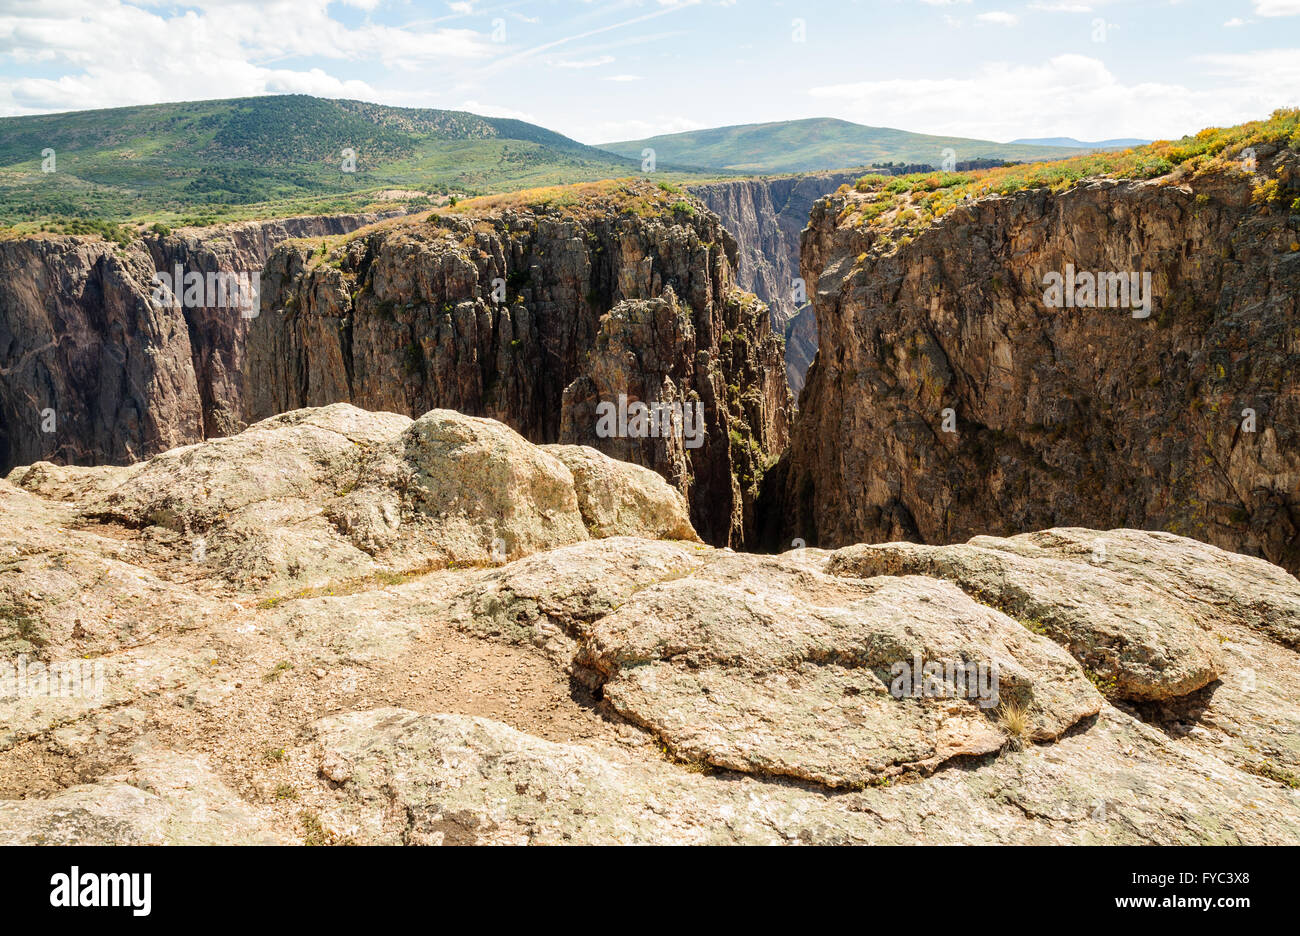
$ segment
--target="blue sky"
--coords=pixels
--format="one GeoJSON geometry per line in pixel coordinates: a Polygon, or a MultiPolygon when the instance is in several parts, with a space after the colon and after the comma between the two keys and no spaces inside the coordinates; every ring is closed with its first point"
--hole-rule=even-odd
{"type": "Polygon", "coordinates": [[[1280,106],[1300,104],[1300,0],[699,0],[436,0],[202,0],[184,4],[135,0],[0,0],[0,116],[157,102],[292,92],[519,117],[594,143],[711,126],[822,116],[911,130],[994,139],[1066,135],[1080,138],[1165,137],[1263,116],[1280,106]]]}

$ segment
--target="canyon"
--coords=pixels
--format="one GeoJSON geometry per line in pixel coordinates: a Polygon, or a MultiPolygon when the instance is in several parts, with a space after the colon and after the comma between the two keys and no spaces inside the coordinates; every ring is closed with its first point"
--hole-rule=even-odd
{"type": "Polygon", "coordinates": [[[44,459],[85,464],[128,463],[166,449],[233,432],[284,410],[346,401],[414,416],[440,406],[500,419],[536,442],[581,442],[658,470],[687,495],[700,534],[721,546],[753,543],[758,480],[788,441],[790,401],[766,307],[735,284],[736,244],[715,217],[684,197],[643,181],[587,193],[578,211],[541,204],[384,220],[374,216],[242,224],[205,234],[146,235],[129,246],[46,237],[7,242],[0,249],[0,268],[9,276],[0,309],[0,342],[6,363],[0,374],[0,467],[44,459]],[[597,438],[595,406],[622,393],[646,403],[699,404],[708,430],[701,445],[688,448],[677,435],[653,439],[597,438]],[[153,273],[176,266],[200,272],[256,270],[262,275],[260,313],[248,319],[236,309],[166,305],[154,301],[153,273]],[[42,423],[53,412],[56,431],[42,432],[42,423]]]}
{"type": "Polygon", "coordinates": [[[41,236],[0,240],[0,419],[0,470],[43,459],[76,464],[130,463],[169,448],[229,432],[238,425],[237,399],[247,321],[227,309],[188,308],[184,313],[152,303],[154,273],[178,265],[199,273],[261,270],[274,248],[288,238],[341,234],[380,220],[384,214],[369,214],[248,222],[209,229],[185,229],[165,235],[147,232],[125,246],[97,238],[41,236]]]}
{"type": "Polygon", "coordinates": [[[1230,144],[1199,135],[1177,162],[1142,152],[1132,174],[1007,167],[988,174],[816,175],[678,185],[641,178],[488,196],[428,210],[138,233],[124,242],[52,235],[0,240],[0,843],[192,844],[782,843],[833,844],[1291,844],[1300,834],[1300,133],[1286,114],[1230,144]],[[158,300],[153,273],[177,267],[202,272],[257,270],[261,289],[255,311],[158,300]],[[1081,270],[1151,287],[1126,307],[1077,290],[1055,302],[1081,270]],[[632,407],[702,415],[704,431],[633,432],[632,407]],[[969,666],[980,692],[955,685],[969,666]]]}
{"type": "Polygon", "coordinates": [[[735,237],[738,247],[737,280],[739,287],[753,293],[770,308],[774,327],[785,339],[786,380],[796,401],[803,387],[806,373],[817,348],[816,320],[806,289],[799,289],[795,281],[800,277],[800,233],[807,224],[814,202],[845,184],[853,184],[860,172],[820,173],[696,185],[688,187],[722,222],[725,229],[735,237]]]}

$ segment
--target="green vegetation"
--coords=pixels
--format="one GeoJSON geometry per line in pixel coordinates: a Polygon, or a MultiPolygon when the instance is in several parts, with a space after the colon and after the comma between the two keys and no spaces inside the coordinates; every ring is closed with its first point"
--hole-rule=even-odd
{"type": "Polygon", "coordinates": [[[271,682],[276,680],[285,672],[292,669],[292,665],[286,661],[279,661],[272,669],[263,675],[263,680],[267,682],[271,682]]]}
{"type": "Polygon", "coordinates": [[[568,216],[588,218],[612,213],[633,215],[639,217],[665,217],[677,212],[693,218],[696,208],[670,187],[651,183],[643,178],[628,177],[623,178],[556,186],[550,186],[476,198],[462,201],[447,213],[477,216],[496,213],[506,208],[518,209],[525,208],[557,211],[568,216]]]}
{"type": "MultiPolygon", "coordinates": [[[[1210,128],[1176,141],[1162,141],[1114,153],[1097,153],[1056,161],[1004,167],[961,174],[934,172],[893,177],[876,174],[863,175],[852,188],[842,187],[841,192],[849,195],[839,217],[841,222],[859,226],[888,228],[892,236],[912,235],[966,201],[990,195],[1006,195],[1033,188],[1060,192],[1087,178],[1147,179],[1168,176],[1171,183],[1182,183],[1210,171],[1245,171],[1243,151],[1268,143],[1300,147],[1300,109],[1280,109],[1268,119],[1228,128],[1210,128]]],[[[1277,179],[1261,179],[1252,190],[1256,204],[1282,208],[1295,196],[1277,179]]]]}
{"type": "Polygon", "coordinates": [[[1242,769],[1248,773],[1280,783],[1294,790],[1300,790],[1300,777],[1293,772],[1270,761],[1265,760],[1257,763],[1247,763],[1242,765],[1242,769]]]}
{"type": "Polygon", "coordinates": [[[1113,697],[1116,691],[1117,685],[1117,681],[1115,676],[1104,676],[1092,670],[1085,667],[1084,672],[1086,676],[1100,694],[1107,698],[1113,697]]]}
{"type": "Polygon", "coordinates": [[[325,846],[330,844],[330,840],[322,825],[318,814],[310,810],[301,810],[298,817],[304,831],[303,842],[304,846],[325,846]]]}
{"type": "Polygon", "coordinates": [[[1026,144],[1005,144],[968,138],[935,136],[888,128],[871,127],[829,117],[717,128],[657,136],[645,139],[601,144],[600,149],[638,161],[644,148],[654,149],[659,168],[688,167],[763,173],[819,171],[887,163],[941,165],[946,148],[952,150],[957,160],[998,159],[1018,161],[1069,157],[1085,150],[1026,144]]]}
{"type": "Polygon", "coordinates": [[[348,212],[399,204],[435,206],[456,198],[533,186],[626,176],[639,170],[640,164],[582,144],[541,127],[514,120],[481,117],[464,112],[390,107],[355,101],[322,100],[301,94],[168,104],[0,119],[0,224],[59,233],[98,233],[115,240],[114,226],[130,220],[167,227],[296,214],[348,212]],[[43,172],[43,151],[54,150],[53,172],[43,172]],[[355,172],[344,171],[347,150],[355,154],[355,172]]]}
{"type": "Polygon", "coordinates": [[[1033,633],[1040,636],[1049,636],[1049,629],[1046,624],[1035,618],[1030,618],[1026,619],[1021,619],[1020,622],[1024,627],[1033,633]]]}

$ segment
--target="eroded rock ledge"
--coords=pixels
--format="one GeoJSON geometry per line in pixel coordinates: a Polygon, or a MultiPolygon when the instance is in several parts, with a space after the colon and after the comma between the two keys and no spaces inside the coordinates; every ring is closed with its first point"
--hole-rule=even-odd
{"type": "Polygon", "coordinates": [[[1062,529],[936,548],[897,543],[757,556],[710,547],[693,536],[680,494],[656,474],[580,447],[534,446],[502,424],[437,409],[414,419],[341,405],[284,413],[232,437],[170,451],[128,468],[17,468],[0,487],[0,663],[103,664],[101,694],[0,696],[0,841],[15,842],[978,842],[1288,843],[1300,834],[1300,652],[1300,582],[1274,566],[1167,533],[1062,529]],[[997,663],[997,696],[896,691],[898,663],[997,663]]]}

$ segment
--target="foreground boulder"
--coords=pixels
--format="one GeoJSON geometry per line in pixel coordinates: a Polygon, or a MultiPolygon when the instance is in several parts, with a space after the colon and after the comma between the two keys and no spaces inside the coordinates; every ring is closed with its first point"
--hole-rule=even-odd
{"type": "Polygon", "coordinates": [[[592,448],[581,445],[547,445],[542,449],[562,461],[572,471],[581,514],[589,532],[596,537],[639,535],[653,538],[698,540],[689,518],[685,500],[680,493],[664,484],[662,477],[654,471],[628,462],[616,460],[592,448]]]}
{"type": "Polygon", "coordinates": [[[1022,538],[977,537],[966,545],[935,547],[906,543],[854,546],[835,552],[829,568],[840,574],[875,575],[923,574],[949,579],[981,601],[1008,612],[1029,627],[1061,643],[1104,684],[1114,684],[1114,692],[1123,698],[1152,699],[1184,695],[1218,678],[1222,654],[1212,634],[1186,613],[1177,600],[1140,581],[1133,581],[1089,561],[1087,552],[1074,557],[1039,549],[1022,538]]]}
{"type": "MultiPolygon", "coordinates": [[[[500,422],[437,409],[414,421],[393,413],[370,413],[345,403],[295,411],[259,422],[238,435],[166,452],[123,472],[120,484],[92,488],[86,516],[171,533],[170,544],[240,585],[315,584],[340,578],[448,565],[497,563],[544,549],[615,533],[697,540],[680,495],[655,474],[578,447],[557,447],[563,458],[530,443],[500,422]],[[576,476],[565,460],[579,466],[576,476]]],[[[14,483],[50,490],[49,472],[15,471],[14,483]]]]}
{"type": "Polygon", "coordinates": [[[788,775],[839,787],[859,785],[909,770],[930,770],[954,756],[995,752],[1007,744],[1054,738],[1101,707],[1102,699],[1074,660],[1046,639],[950,585],[923,577],[840,578],[779,558],[719,553],[702,556],[612,539],[599,550],[584,545],[557,550],[499,570],[452,600],[446,615],[459,626],[567,652],[574,676],[595,689],[622,716],[654,733],[678,758],[757,774],[788,775]],[[998,674],[982,696],[970,681],[923,693],[919,671],[902,694],[896,668],[959,662],[998,674]],[[1026,715],[1012,738],[998,719],[1010,705],[1026,715]]]}
{"type": "Polygon", "coordinates": [[[1076,663],[1056,647],[1000,613],[978,605],[955,588],[923,578],[884,578],[859,585],[725,558],[701,575],[649,587],[593,626],[582,661],[604,677],[603,695],[617,712],[656,733],[679,757],[746,772],[789,775],[838,787],[859,785],[911,769],[930,770],[955,756],[993,753],[1012,741],[1047,741],[1099,710],[1103,701],[1076,663]],[[981,696],[967,680],[956,686],[937,678],[935,693],[898,694],[897,667],[915,665],[965,665],[997,670],[997,686],[981,696]],[[998,719],[998,708],[1011,705],[1025,709],[1026,721],[1010,736],[998,719]]]}
{"type": "Polygon", "coordinates": [[[919,574],[948,578],[978,599],[999,608],[1061,644],[1119,698],[1154,701],[1186,695],[1218,679],[1223,668],[1225,632],[1215,625],[1230,621],[1255,628],[1295,648],[1300,623],[1300,581],[1268,563],[1167,534],[1129,530],[1097,531],[1068,528],[1004,538],[980,536],[965,544],[940,547],[895,543],[849,547],[833,553],[828,569],[833,573],[865,576],[919,574]]]}
{"type": "Polygon", "coordinates": [[[288,845],[282,831],[275,829],[264,812],[239,799],[202,761],[168,753],[146,756],[121,775],[69,788],[47,799],[21,800],[0,800],[0,842],[12,845],[288,845]]]}
{"type": "Polygon", "coordinates": [[[320,812],[321,825],[332,841],[417,845],[491,844],[1093,844],[1290,843],[1300,831],[1300,812],[1287,792],[1242,782],[1213,759],[1180,750],[1159,733],[1108,707],[1089,731],[1067,737],[1046,750],[1011,751],[971,769],[945,771],[919,783],[877,787],[830,796],[783,781],[758,781],[742,775],[712,776],[619,747],[549,742],[489,719],[384,708],[331,716],[312,726],[321,751],[314,763],[329,790],[320,812]]]}
{"type": "Polygon", "coordinates": [[[501,423],[445,410],[430,411],[363,460],[356,485],[328,511],[333,522],[366,552],[401,555],[406,566],[432,561],[471,562],[499,561],[587,538],[573,476],[564,463],[535,446],[501,423]]]}

